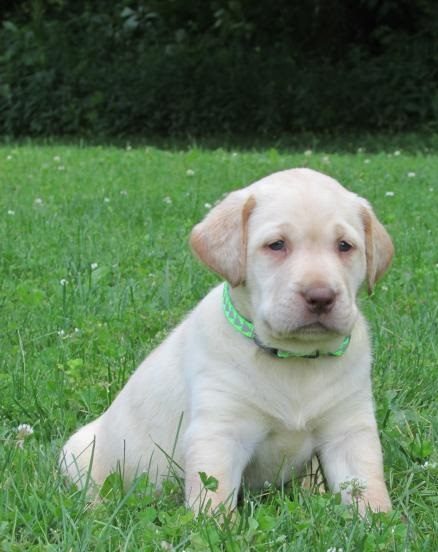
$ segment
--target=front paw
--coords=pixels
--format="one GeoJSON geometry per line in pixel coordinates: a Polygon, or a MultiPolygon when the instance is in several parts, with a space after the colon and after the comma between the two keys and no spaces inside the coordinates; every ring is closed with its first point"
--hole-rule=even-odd
{"type": "Polygon", "coordinates": [[[219,480],[212,476],[207,476],[205,472],[199,472],[198,477],[187,478],[185,488],[186,504],[195,514],[204,513],[209,515],[213,515],[221,511],[227,513],[233,510],[237,501],[234,496],[235,491],[231,491],[227,492],[226,486],[222,484],[219,480]]]}

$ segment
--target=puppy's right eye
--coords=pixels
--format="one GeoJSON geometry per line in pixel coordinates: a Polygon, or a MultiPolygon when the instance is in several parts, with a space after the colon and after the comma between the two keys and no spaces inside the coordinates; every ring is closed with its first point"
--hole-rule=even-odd
{"type": "Polygon", "coordinates": [[[284,249],[285,245],[284,241],[282,240],[278,240],[268,245],[269,248],[274,251],[279,251],[284,249]]]}
{"type": "Polygon", "coordinates": [[[351,250],[352,249],[352,245],[349,243],[343,240],[338,243],[338,250],[341,252],[347,252],[351,250]]]}

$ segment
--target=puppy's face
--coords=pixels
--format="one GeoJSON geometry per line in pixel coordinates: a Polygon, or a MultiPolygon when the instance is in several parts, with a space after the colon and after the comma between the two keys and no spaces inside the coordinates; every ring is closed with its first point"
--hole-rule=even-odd
{"type": "Polygon", "coordinates": [[[293,350],[296,344],[323,345],[350,334],[357,317],[356,295],[366,276],[370,288],[390,263],[393,251],[390,239],[365,200],[348,191],[332,179],[314,171],[298,169],[275,174],[229,196],[210,213],[203,222],[194,229],[192,236],[192,246],[203,261],[239,288],[239,297],[245,297],[248,313],[254,323],[257,336],[262,343],[270,347],[293,350]]]}
{"type": "Polygon", "coordinates": [[[262,342],[278,348],[285,347],[290,339],[320,343],[335,336],[349,336],[357,316],[356,295],[367,274],[365,232],[359,199],[351,193],[323,178],[298,179],[293,184],[284,182],[277,183],[268,189],[260,189],[256,197],[256,205],[248,221],[248,232],[246,278],[257,335],[262,342]]]}

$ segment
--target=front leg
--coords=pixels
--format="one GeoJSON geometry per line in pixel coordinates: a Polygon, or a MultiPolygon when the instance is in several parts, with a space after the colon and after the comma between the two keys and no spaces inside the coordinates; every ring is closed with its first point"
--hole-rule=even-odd
{"type": "Polygon", "coordinates": [[[340,424],[336,431],[337,435],[332,434],[328,440],[320,447],[319,453],[323,471],[330,489],[334,492],[341,492],[343,502],[347,503],[356,502],[361,514],[365,514],[367,506],[374,511],[385,512],[391,510],[391,503],[384,479],[382,451],[373,414],[371,423],[362,425],[340,424]]]}
{"type": "Polygon", "coordinates": [[[187,505],[197,513],[203,510],[214,511],[219,505],[224,504],[226,508],[233,509],[236,505],[237,497],[241,482],[242,474],[252,455],[255,447],[254,431],[250,430],[249,425],[240,420],[233,420],[234,423],[215,420],[208,417],[198,417],[190,423],[184,438],[185,464],[185,496],[187,505]],[[201,481],[200,472],[213,477],[218,481],[217,489],[206,489],[201,481]]]}

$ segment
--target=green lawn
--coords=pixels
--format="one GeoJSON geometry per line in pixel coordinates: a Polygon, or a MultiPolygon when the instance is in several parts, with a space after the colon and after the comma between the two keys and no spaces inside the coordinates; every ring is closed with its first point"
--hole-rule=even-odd
{"type": "Polygon", "coordinates": [[[0,551],[117,551],[121,550],[238,551],[413,551],[438,550],[438,359],[438,244],[438,155],[398,153],[396,144],[385,153],[326,154],[319,152],[284,153],[273,149],[256,152],[193,149],[179,152],[144,148],[15,146],[0,147],[0,306],[0,551]],[[364,292],[361,303],[373,330],[375,354],[374,381],[376,408],[385,457],[386,475],[395,511],[361,520],[352,509],[340,504],[339,496],[302,490],[298,482],[278,491],[267,488],[261,495],[246,493],[236,514],[223,522],[201,516],[196,519],[183,507],[181,486],[171,481],[158,496],[143,477],[125,494],[115,476],[106,483],[107,498],[91,508],[83,494],[64,481],[58,473],[57,458],[61,444],[75,428],[102,413],[140,361],[149,352],[217,280],[192,257],[186,242],[190,229],[222,194],[278,170],[305,165],[332,175],[348,187],[369,199],[395,241],[396,255],[392,268],[370,298],[364,292]],[[25,437],[18,424],[30,424],[34,433],[25,437]]]}

